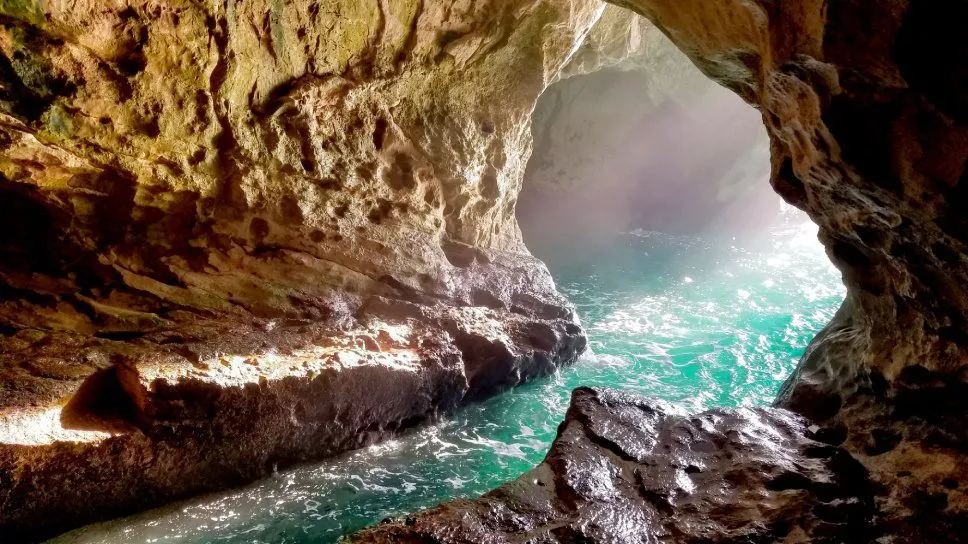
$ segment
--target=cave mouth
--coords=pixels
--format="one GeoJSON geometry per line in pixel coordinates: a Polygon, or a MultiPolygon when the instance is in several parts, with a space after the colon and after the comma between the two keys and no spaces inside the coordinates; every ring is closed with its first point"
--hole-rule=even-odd
{"type": "MultiPolygon", "coordinates": [[[[657,91],[654,67],[609,69],[563,79],[541,96],[533,114],[534,148],[516,211],[528,249],[548,264],[558,286],[576,306],[591,340],[591,350],[579,364],[463,409],[433,427],[418,428],[391,441],[310,466],[298,467],[243,489],[199,498],[72,534],[73,542],[110,541],[114,535],[145,541],[178,534],[195,541],[246,539],[269,530],[298,530],[307,541],[336,542],[342,535],[378,522],[389,515],[404,515],[459,497],[476,497],[520,476],[543,460],[577,386],[605,386],[678,402],[694,413],[708,407],[769,404],[810,340],[832,318],[844,297],[843,285],[816,238],[816,228],[803,213],[785,205],[769,186],[769,149],[759,114],[731,93],[709,82],[682,56],[666,59],[665,71],[682,71],[674,82],[657,91]],[[215,527],[211,522],[214,512],[223,517],[215,527]]],[[[471,264],[465,247],[446,248],[454,266],[471,264]]],[[[668,43],[668,56],[680,54],[668,43]]]]}
{"type": "Polygon", "coordinates": [[[817,228],[804,213],[784,203],[770,185],[770,146],[760,113],[731,92],[709,81],[665,38],[645,58],[628,60],[619,66],[563,78],[541,94],[532,118],[533,149],[515,212],[527,247],[548,265],[559,290],[574,303],[589,337],[592,364],[569,371],[585,375],[574,384],[615,388],[681,404],[693,413],[722,406],[767,405],[773,402],[783,381],[793,372],[808,343],[831,320],[845,297],[844,285],[817,238],[817,228]]]}

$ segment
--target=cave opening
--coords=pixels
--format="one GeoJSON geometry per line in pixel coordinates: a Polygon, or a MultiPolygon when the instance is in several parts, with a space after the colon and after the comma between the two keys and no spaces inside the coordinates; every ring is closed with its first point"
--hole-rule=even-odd
{"type": "MultiPolygon", "coordinates": [[[[237,491],[210,496],[109,523],[71,536],[92,543],[116,535],[148,540],[176,533],[198,539],[247,539],[248,535],[299,530],[308,540],[328,542],[387,517],[420,510],[455,498],[478,496],[531,470],[546,454],[576,388],[601,385],[678,403],[693,413],[709,407],[769,404],[810,340],[832,318],[844,297],[842,282],[816,238],[816,228],[804,214],[784,204],[769,184],[769,147],[760,114],[729,91],[711,82],[657,31],[637,56],[623,57],[622,63],[584,73],[567,73],[539,97],[532,116],[533,147],[515,212],[527,248],[548,265],[560,290],[575,304],[591,342],[591,351],[575,365],[464,408],[434,426],[417,428],[390,441],[326,461],[290,470],[237,491]],[[227,512],[215,526],[210,523],[215,512],[227,512]]],[[[473,248],[453,243],[443,247],[450,265],[464,269],[476,262],[473,248]]]]}
{"type": "Polygon", "coordinates": [[[842,281],[817,238],[817,228],[805,213],[785,203],[770,185],[770,148],[761,113],[730,91],[710,81],[661,33],[653,32],[649,43],[616,64],[590,71],[565,69],[561,78],[546,89],[537,102],[532,119],[533,149],[515,211],[527,248],[548,265],[559,289],[573,302],[588,333],[594,365],[580,366],[575,384],[617,388],[683,404],[693,413],[720,406],[770,405],[784,380],[792,373],[809,341],[833,318],[845,295],[842,281]]]}
{"type": "Polygon", "coordinates": [[[509,542],[743,541],[956,542],[968,535],[968,433],[963,422],[968,375],[968,223],[964,219],[968,181],[968,41],[959,38],[965,3],[792,0],[727,1],[343,2],[334,10],[315,2],[40,2],[0,1],[0,526],[6,541],[33,542],[83,525],[169,503],[167,507],[65,535],[60,542],[184,541],[355,542],[422,541],[509,542]],[[707,76],[759,109],[759,114],[709,82],[661,36],[665,32],[707,76]],[[767,175],[776,193],[818,222],[819,230],[768,190],[767,175]]]}

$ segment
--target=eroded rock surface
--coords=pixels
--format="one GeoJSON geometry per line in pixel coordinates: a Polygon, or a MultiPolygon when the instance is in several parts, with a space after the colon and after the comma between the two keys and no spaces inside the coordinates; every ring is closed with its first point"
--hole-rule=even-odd
{"type": "Polygon", "coordinates": [[[953,21],[968,15],[965,3],[846,1],[751,2],[727,1],[714,3],[638,0],[625,4],[655,21],[704,71],[760,108],[772,142],[773,186],[786,200],[807,211],[820,227],[820,238],[843,275],[849,295],[833,322],[816,338],[777,403],[843,432],[845,445],[881,482],[890,482],[891,491],[880,506],[890,519],[907,519],[914,528],[890,533],[898,541],[932,542],[964,540],[968,502],[960,490],[966,478],[964,428],[958,421],[967,408],[965,393],[968,294],[967,226],[964,211],[968,181],[968,119],[966,115],[968,41],[961,39],[953,21]]]}
{"type": "Polygon", "coordinates": [[[0,1],[0,523],[6,539],[31,539],[186,495],[251,480],[280,466],[353,448],[574,361],[586,341],[569,304],[556,291],[546,268],[526,251],[512,212],[530,145],[529,118],[536,98],[570,57],[604,7],[595,1],[479,2],[255,0],[208,3],[156,0],[52,2],[0,1]]]}
{"type": "Polygon", "coordinates": [[[497,543],[520,542],[684,543],[755,542],[874,542],[877,533],[874,511],[876,485],[870,480],[866,469],[845,450],[807,437],[809,422],[801,416],[776,408],[717,409],[691,416],[670,405],[611,390],[577,388],[555,442],[543,463],[532,471],[475,501],[455,501],[409,518],[390,521],[348,539],[355,543],[384,542],[497,543]]]}
{"type": "Polygon", "coordinates": [[[772,143],[773,187],[788,201],[807,211],[820,227],[820,237],[834,263],[842,270],[849,292],[843,312],[819,339],[783,398],[785,403],[818,417],[830,417],[840,403],[860,388],[871,392],[872,382],[892,390],[907,367],[917,366],[954,377],[965,368],[966,278],[965,242],[968,237],[963,211],[968,145],[964,111],[968,82],[964,77],[968,43],[948,31],[967,8],[961,3],[847,1],[832,3],[810,0],[778,3],[731,0],[716,3],[637,0],[623,4],[651,18],[703,71],[761,109],[772,143]],[[931,71],[920,60],[934,59],[931,71]],[[828,393],[830,402],[815,402],[828,393]]]}
{"type": "MultiPolygon", "coordinates": [[[[518,479],[474,500],[457,500],[412,516],[390,520],[347,539],[354,543],[509,543],[513,542],[678,543],[912,543],[965,542],[968,534],[963,479],[968,463],[962,451],[951,447],[952,434],[941,434],[913,414],[892,418],[863,417],[854,421],[873,432],[849,436],[843,427],[818,425],[799,415],[781,408],[716,409],[691,416],[672,405],[612,390],[580,388],[574,392],[570,409],[544,462],[518,479]],[[930,453],[903,443],[898,433],[933,443],[930,453]]],[[[914,404],[939,408],[921,397],[914,404]]],[[[870,413],[870,405],[859,410],[870,413]]]]}

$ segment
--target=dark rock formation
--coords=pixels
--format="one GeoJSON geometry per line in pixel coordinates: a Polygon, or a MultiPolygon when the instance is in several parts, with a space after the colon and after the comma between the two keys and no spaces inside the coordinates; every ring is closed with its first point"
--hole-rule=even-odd
{"type": "Polygon", "coordinates": [[[879,532],[874,514],[876,488],[864,467],[845,450],[809,437],[808,420],[787,411],[767,408],[719,409],[689,416],[666,404],[615,391],[583,389],[575,390],[572,403],[550,452],[540,466],[476,501],[455,501],[403,520],[391,521],[353,536],[349,541],[357,544],[383,542],[415,543],[422,542],[490,544],[516,542],[688,543],[739,542],[874,542],[879,532]]]}
{"type": "Polygon", "coordinates": [[[904,412],[888,417],[870,416],[879,410],[869,405],[854,405],[853,431],[839,425],[818,425],[798,414],[779,408],[716,409],[690,416],[674,406],[617,391],[581,388],[575,391],[570,408],[542,465],[476,500],[457,500],[406,518],[388,520],[349,538],[352,543],[459,543],[492,544],[517,542],[674,543],[907,543],[968,542],[968,529],[963,482],[968,465],[957,423],[939,424],[939,414],[952,407],[951,398],[926,399],[939,393],[935,388],[911,393],[904,412]]]}
{"type": "Polygon", "coordinates": [[[652,19],[706,73],[760,109],[772,142],[773,186],[787,201],[807,211],[820,228],[820,237],[835,265],[842,270],[849,293],[843,311],[817,342],[783,397],[783,403],[822,418],[824,409],[842,403],[857,390],[894,392],[905,369],[916,365],[953,377],[965,368],[964,345],[968,299],[963,292],[968,266],[964,256],[968,233],[961,208],[968,155],[968,126],[959,105],[968,94],[968,80],[962,77],[968,41],[945,37],[948,23],[964,14],[963,3],[849,1],[832,3],[810,0],[781,3],[728,0],[714,3],[635,0],[624,4],[652,19]],[[921,59],[934,58],[935,67],[927,74],[921,59]],[[830,395],[829,403],[818,402],[820,395],[830,395]]]}
{"type": "Polygon", "coordinates": [[[966,478],[964,430],[957,417],[968,408],[965,395],[968,286],[968,228],[963,211],[968,175],[968,127],[963,106],[968,94],[968,80],[965,76],[968,41],[957,38],[951,22],[968,14],[965,3],[851,1],[830,3],[822,1],[685,3],[644,0],[628,4],[656,22],[707,73],[760,108],[772,142],[773,186],[787,201],[807,211],[820,227],[820,237],[848,287],[847,299],[833,322],[815,339],[794,376],[787,383],[777,403],[845,433],[844,446],[891,490],[879,504],[896,540],[920,542],[960,541],[967,538],[968,500],[954,484],[966,478]]]}

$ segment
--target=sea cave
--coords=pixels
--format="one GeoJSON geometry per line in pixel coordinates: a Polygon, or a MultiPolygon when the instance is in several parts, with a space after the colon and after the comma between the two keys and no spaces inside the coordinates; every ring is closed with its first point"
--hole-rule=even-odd
{"type": "Polygon", "coordinates": [[[180,1],[0,0],[0,528],[5,542],[513,543],[968,543],[968,431],[957,414],[966,397],[968,233],[958,196],[968,179],[968,43],[955,26],[968,15],[965,2],[669,0],[496,0],[180,1]]]}

